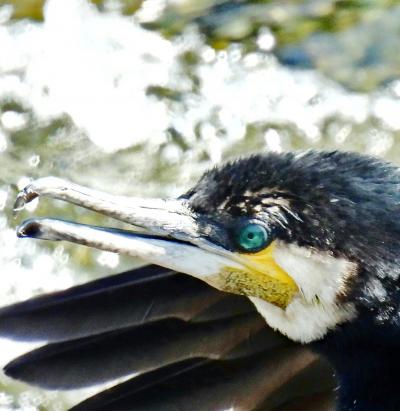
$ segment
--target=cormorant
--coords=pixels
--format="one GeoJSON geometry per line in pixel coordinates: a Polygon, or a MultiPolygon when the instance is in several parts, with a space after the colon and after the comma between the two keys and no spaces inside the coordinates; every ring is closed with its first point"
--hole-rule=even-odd
{"type": "Polygon", "coordinates": [[[307,151],[302,153],[266,153],[238,159],[208,171],[193,188],[176,200],[160,200],[119,197],[88,189],[57,178],[43,178],[30,183],[17,197],[16,210],[40,195],[73,203],[110,216],[133,226],[133,231],[91,226],[48,218],[35,218],[24,222],[18,229],[18,236],[52,240],[65,240],[97,248],[140,257],[153,265],[5,307],[0,310],[0,335],[16,339],[45,340],[48,344],[16,359],[5,367],[6,375],[51,389],[81,387],[136,373],[131,379],[91,398],[74,407],[74,411],[125,410],[331,410],[332,381],[326,359],[335,372],[336,409],[340,411],[391,411],[400,409],[400,311],[400,169],[388,162],[356,153],[307,151]]]}

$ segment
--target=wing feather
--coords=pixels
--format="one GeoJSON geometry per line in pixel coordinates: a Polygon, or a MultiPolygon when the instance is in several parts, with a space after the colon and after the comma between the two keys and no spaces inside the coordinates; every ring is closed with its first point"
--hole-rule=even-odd
{"type": "Polygon", "coordinates": [[[49,343],[14,360],[4,368],[7,375],[35,385],[52,389],[72,389],[102,383],[126,376],[136,375],[127,381],[92,397],[73,408],[74,411],[143,411],[168,410],[218,411],[232,408],[236,410],[285,411],[331,411],[332,374],[330,368],[313,354],[270,329],[247,298],[222,293],[193,278],[155,266],[147,266],[110,277],[38,297],[0,309],[0,336],[27,341],[45,341],[49,343]]]}

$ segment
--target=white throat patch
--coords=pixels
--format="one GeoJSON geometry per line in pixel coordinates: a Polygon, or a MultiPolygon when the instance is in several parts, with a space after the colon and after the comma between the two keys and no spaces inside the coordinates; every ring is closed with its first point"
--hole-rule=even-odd
{"type": "Polygon", "coordinates": [[[275,260],[295,281],[300,291],[286,308],[282,309],[258,298],[249,297],[269,325],[295,341],[306,343],[322,338],[328,331],[337,325],[353,318],[355,314],[354,305],[350,303],[342,304],[338,303],[338,296],[345,292],[347,280],[356,273],[356,265],[344,259],[336,258],[325,252],[320,252],[302,247],[277,241],[273,256],[275,260]]]}

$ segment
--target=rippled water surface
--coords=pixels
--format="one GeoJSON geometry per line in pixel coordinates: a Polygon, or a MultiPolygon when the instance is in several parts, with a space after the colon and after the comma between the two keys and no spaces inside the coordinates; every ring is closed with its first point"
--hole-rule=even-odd
{"type": "MultiPolygon", "coordinates": [[[[355,150],[385,157],[400,163],[400,57],[398,35],[400,28],[400,5],[395,1],[264,1],[130,0],[122,1],[52,0],[44,1],[2,0],[0,4],[0,216],[1,304],[5,305],[44,292],[67,287],[139,263],[116,255],[74,246],[16,239],[15,224],[33,214],[59,216],[95,224],[111,223],[102,217],[63,203],[46,200],[35,202],[15,220],[11,216],[12,204],[17,191],[33,178],[50,175],[61,176],[83,184],[120,194],[148,196],[176,196],[188,187],[207,168],[228,158],[265,150],[276,151],[311,148],[355,150]]],[[[0,410],[63,410],[87,395],[88,391],[64,394],[44,392],[13,382],[4,376],[0,378],[0,410]]],[[[0,363],[5,363],[31,346],[0,340],[0,363]]]]}

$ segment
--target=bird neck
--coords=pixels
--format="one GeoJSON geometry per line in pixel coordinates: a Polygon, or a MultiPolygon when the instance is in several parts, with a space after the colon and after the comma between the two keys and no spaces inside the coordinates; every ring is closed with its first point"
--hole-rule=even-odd
{"type": "Polygon", "coordinates": [[[400,334],[398,325],[378,325],[372,321],[360,318],[357,322],[341,326],[340,329],[330,333],[322,340],[313,344],[315,350],[327,358],[329,362],[333,365],[338,386],[337,405],[337,411],[394,411],[399,409],[400,393],[400,334]]]}

